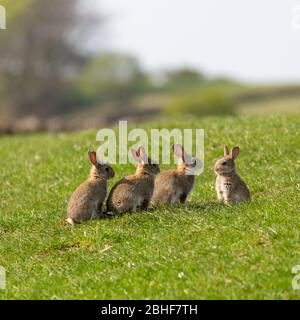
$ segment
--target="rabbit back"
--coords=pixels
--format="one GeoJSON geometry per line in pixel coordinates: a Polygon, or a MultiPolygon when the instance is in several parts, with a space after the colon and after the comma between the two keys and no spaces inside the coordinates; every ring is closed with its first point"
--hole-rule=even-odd
{"type": "Polygon", "coordinates": [[[68,218],[70,218],[76,223],[87,220],[96,218],[101,216],[102,212],[102,206],[106,196],[107,192],[107,181],[87,180],[78,187],[73,193],[69,201],[67,210],[67,214],[68,218]]]}
{"type": "Polygon", "coordinates": [[[195,177],[191,175],[187,175],[183,172],[182,172],[177,169],[171,169],[163,172],[158,175],[155,181],[154,192],[151,201],[151,205],[164,204],[173,204],[184,203],[192,189],[194,184],[194,179],[195,177]]]}
{"type": "Polygon", "coordinates": [[[110,212],[118,213],[133,212],[138,210],[142,210],[147,208],[150,202],[153,193],[154,185],[154,177],[151,175],[146,175],[142,176],[135,174],[130,176],[125,177],[115,184],[110,193],[107,200],[107,211],[110,212]]]}

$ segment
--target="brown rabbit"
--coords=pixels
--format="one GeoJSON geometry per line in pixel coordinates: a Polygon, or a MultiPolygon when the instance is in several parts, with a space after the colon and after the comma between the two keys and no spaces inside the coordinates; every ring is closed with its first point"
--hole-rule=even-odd
{"type": "Polygon", "coordinates": [[[216,182],[216,186],[217,196],[219,200],[227,204],[242,201],[246,201],[250,200],[250,193],[248,188],[241,178],[238,175],[235,170],[235,160],[239,154],[239,147],[234,147],[230,153],[227,145],[224,148],[224,157],[223,157],[217,161],[214,167],[214,170],[217,175],[216,182]]]}
{"type": "Polygon", "coordinates": [[[81,184],[73,193],[69,201],[67,209],[67,219],[64,221],[70,224],[80,223],[82,221],[103,217],[102,206],[107,194],[107,180],[114,177],[114,170],[108,165],[97,162],[96,152],[92,151],[88,153],[90,161],[92,165],[89,179],[81,184]]]}
{"type": "Polygon", "coordinates": [[[172,204],[185,203],[190,192],[191,192],[194,185],[195,178],[195,174],[194,170],[202,166],[200,159],[192,156],[186,153],[182,145],[178,144],[173,145],[173,150],[175,154],[179,159],[177,169],[170,169],[163,172],[158,175],[155,182],[154,192],[151,201],[151,205],[164,204],[172,204]]]}
{"type": "Polygon", "coordinates": [[[148,158],[146,151],[143,147],[140,147],[136,150],[132,150],[133,156],[137,164],[136,174],[125,177],[115,184],[110,193],[107,200],[107,209],[108,213],[118,213],[133,212],[138,210],[142,210],[147,208],[150,202],[153,193],[155,176],[159,171],[159,166],[148,158]]]}

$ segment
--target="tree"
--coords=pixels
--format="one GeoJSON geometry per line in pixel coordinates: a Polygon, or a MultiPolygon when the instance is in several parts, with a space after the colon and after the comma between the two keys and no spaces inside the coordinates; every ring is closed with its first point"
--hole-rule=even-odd
{"type": "Polygon", "coordinates": [[[177,69],[166,72],[166,79],[167,85],[168,87],[177,89],[179,87],[185,87],[196,86],[205,81],[205,78],[203,74],[202,74],[197,70],[190,68],[185,67],[177,69]]]}
{"type": "Polygon", "coordinates": [[[103,18],[98,15],[89,13],[83,9],[81,0],[9,0],[5,4],[8,14],[8,29],[1,33],[0,44],[0,70],[1,92],[14,115],[36,114],[40,116],[58,113],[68,106],[70,97],[69,93],[75,76],[84,65],[85,59],[83,39],[87,40],[87,35],[97,31],[97,27],[101,24],[103,18]]]}
{"type": "Polygon", "coordinates": [[[80,92],[89,100],[101,100],[110,99],[121,102],[125,105],[128,100],[134,95],[142,91],[147,85],[147,77],[143,72],[136,58],[126,54],[106,52],[97,56],[90,60],[85,69],[84,69],[80,78],[79,85],[80,92]]]}

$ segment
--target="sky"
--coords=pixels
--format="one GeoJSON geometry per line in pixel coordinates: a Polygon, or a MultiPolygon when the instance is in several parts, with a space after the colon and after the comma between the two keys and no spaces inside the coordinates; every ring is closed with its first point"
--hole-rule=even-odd
{"type": "Polygon", "coordinates": [[[300,0],[131,0],[97,0],[97,5],[108,17],[106,28],[109,35],[109,48],[131,53],[137,56],[144,67],[148,70],[153,72],[163,69],[184,66],[194,67],[212,76],[227,76],[247,82],[300,82],[300,0]]]}

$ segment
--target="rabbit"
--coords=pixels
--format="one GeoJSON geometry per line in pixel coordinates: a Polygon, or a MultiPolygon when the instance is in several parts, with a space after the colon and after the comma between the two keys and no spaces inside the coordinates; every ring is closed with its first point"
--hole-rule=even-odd
{"type": "Polygon", "coordinates": [[[89,151],[88,154],[90,161],[92,165],[89,179],[82,183],[72,194],[68,204],[67,211],[67,218],[64,222],[74,225],[75,223],[79,223],[86,220],[100,218],[104,216],[102,209],[103,203],[105,200],[107,193],[107,180],[114,177],[115,173],[111,166],[97,162],[96,152],[92,151],[89,151]]]}
{"type": "Polygon", "coordinates": [[[154,192],[151,201],[151,205],[154,206],[158,204],[174,204],[185,203],[189,195],[193,188],[195,180],[195,174],[193,174],[193,170],[202,166],[200,159],[186,153],[182,145],[178,144],[172,145],[173,153],[179,158],[177,169],[170,169],[163,172],[158,175],[155,181],[154,192]]]}
{"type": "Polygon", "coordinates": [[[137,163],[137,168],[135,174],[123,178],[115,184],[110,193],[107,200],[107,208],[108,214],[116,214],[128,212],[134,212],[134,211],[147,209],[151,199],[154,187],[155,176],[160,170],[158,164],[149,159],[145,150],[143,147],[139,147],[137,150],[131,149],[134,158],[137,163]]]}
{"type": "Polygon", "coordinates": [[[224,156],[215,163],[214,170],[217,175],[216,182],[216,188],[218,200],[225,203],[225,204],[234,203],[242,201],[250,201],[250,192],[248,188],[244,182],[239,176],[236,172],[235,167],[235,160],[239,154],[239,147],[232,148],[230,152],[227,146],[224,146],[224,156]]]}

